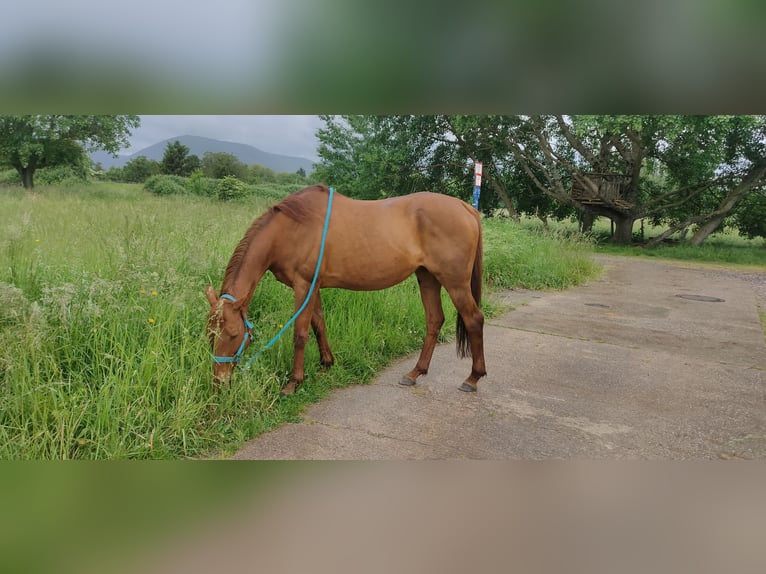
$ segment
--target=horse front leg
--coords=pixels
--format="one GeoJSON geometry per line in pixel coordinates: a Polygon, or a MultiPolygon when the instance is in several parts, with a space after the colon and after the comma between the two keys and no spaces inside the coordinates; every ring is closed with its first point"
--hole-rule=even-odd
{"type": "Polygon", "coordinates": [[[422,350],[414,369],[408,373],[399,381],[402,386],[410,386],[415,385],[418,377],[427,374],[434,349],[437,342],[439,333],[444,321],[444,316],[441,298],[441,283],[429,272],[422,268],[416,272],[421,298],[425,313],[426,325],[426,334],[422,350]]]}
{"type": "Polygon", "coordinates": [[[318,290],[316,294],[316,299],[311,320],[311,326],[317,340],[320,354],[320,360],[322,367],[326,369],[330,367],[334,364],[334,357],[330,347],[326,332],[326,328],[320,292],[318,290]]]}
{"type": "MultiPolygon", "coordinates": [[[[309,326],[312,320],[315,301],[318,292],[315,291],[306,307],[303,311],[296,319],[293,326],[294,330],[294,356],[292,373],[287,384],[281,391],[283,395],[289,395],[293,394],[297,387],[303,383],[305,376],[304,370],[305,356],[305,349],[309,336],[309,326]]],[[[303,303],[308,292],[308,285],[302,288],[294,286],[295,298],[295,307],[296,313],[303,303]]]]}

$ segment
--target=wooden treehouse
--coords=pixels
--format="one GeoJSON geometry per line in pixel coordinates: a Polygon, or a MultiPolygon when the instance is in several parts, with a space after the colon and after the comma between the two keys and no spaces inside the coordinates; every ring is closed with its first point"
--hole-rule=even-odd
{"type": "Polygon", "coordinates": [[[630,178],[622,174],[612,173],[582,173],[583,178],[587,178],[594,186],[591,186],[577,178],[573,178],[571,195],[573,199],[584,205],[591,206],[604,206],[626,211],[632,208],[633,204],[623,199],[630,184],[630,178]]]}

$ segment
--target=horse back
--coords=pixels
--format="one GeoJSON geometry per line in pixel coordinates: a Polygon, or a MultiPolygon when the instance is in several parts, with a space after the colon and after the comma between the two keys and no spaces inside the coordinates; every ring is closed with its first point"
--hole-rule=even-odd
{"type": "Polygon", "coordinates": [[[431,192],[420,192],[405,196],[373,201],[361,201],[339,196],[332,215],[327,241],[327,258],[322,271],[322,285],[364,290],[385,288],[402,281],[421,267],[428,269],[443,282],[461,281],[470,275],[481,233],[478,212],[459,199],[431,192]]]}

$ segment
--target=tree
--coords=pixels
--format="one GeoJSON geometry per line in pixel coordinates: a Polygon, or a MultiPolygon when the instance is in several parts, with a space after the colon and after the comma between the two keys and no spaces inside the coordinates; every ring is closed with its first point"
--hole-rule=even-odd
{"type": "Polygon", "coordinates": [[[56,115],[10,115],[0,117],[0,165],[12,166],[19,174],[25,188],[30,189],[34,187],[34,173],[39,168],[56,166],[80,161],[84,151],[103,150],[116,155],[120,149],[127,147],[131,129],[137,127],[140,122],[138,116],[130,115],[98,116],[56,115]]]}
{"type": "Polygon", "coordinates": [[[251,183],[272,183],[276,181],[277,177],[275,172],[271,169],[258,164],[252,164],[247,167],[247,170],[245,180],[251,183]]]}
{"type": "Polygon", "coordinates": [[[142,183],[152,175],[156,175],[160,173],[160,166],[158,162],[154,160],[150,160],[145,156],[139,156],[125,164],[120,173],[120,177],[122,181],[138,183],[142,183]]]}
{"type": "MultiPolygon", "coordinates": [[[[601,215],[610,218],[615,226],[615,242],[631,243],[634,221],[645,217],[667,222],[678,221],[666,233],[671,233],[695,223],[709,223],[704,232],[711,232],[745,195],[764,182],[764,170],[760,167],[764,157],[763,117],[754,116],[442,116],[457,142],[476,154],[483,152],[490,155],[496,164],[518,163],[539,192],[579,210],[589,219],[601,215]],[[722,189],[730,190],[717,200],[712,192],[722,189]]],[[[706,236],[702,232],[696,240],[701,242],[706,236]]]]}
{"type": "Polygon", "coordinates": [[[374,198],[431,188],[470,200],[473,161],[484,163],[484,180],[493,194],[482,194],[480,207],[485,210],[501,203],[512,216],[522,212],[539,217],[545,222],[548,216],[563,217],[579,211],[584,231],[589,230],[595,217],[606,216],[614,223],[616,243],[631,243],[635,221],[644,218],[669,226],[666,235],[693,225],[700,226],[691,241],[696,244],[721,225],[743,198],[766,183],[766,133],[762,116],[713,116],[647,115],[569,116],[440,115],[436,116],[322,116],[327,126],[317,131],[320,161],[315,172],[322,179],[360,197],[374,198]]]}
{"type": "Polygon", "coordinates": [[[481,194],[480,209],[487,211],[504,206],[512,217],[517,216],[520,208],[543,218],[560,208],[553,201],[533,192],[534,186],[514,162],[507,162],[507,152],[494,154],[491,146],[462,136],[451,124],[452,116],[321,116],[327,126],[318,131],[320,161],[315,167],[313,177],[336,185],[346,193],[362,198],[375,198],[427,190],[438,191],[470,202],[472,198],[474,161],[483,161],[485,193],[481,194]],[[517,192],[526,189],[523,200],[517,192]],[[511,197],[512,188],[516,197],[511,197]]]}
{"type": "Polygon", "coordinates": [[[431,188],[442,189],[444,185],[437,170],[432,170],[433,141],[434,130],[429,125],[432,116],[320,116],[327,125],[318,131],[320,162],[314,167],[314,177],[353,197],[368,199],[377,199],[394,195],[401,195],[431,188]]]}
{"type": "Polygon", "coordinates": [[[206,176],[215,179],[221,179],[227,176],[234,176],[241,180],[247,179],[247,166],[240,161],[235,155],[225,152],[207,152],[203,155],[202,162],[202,169],[206,176]]]}
{"type": "Polygon", "coordinates": [[[187,172],[187,157],[189,153],[189,148],[181,143],[177,140],[167,143],[160,165],[160,173],[164,174],[180,176],[188,175],[191,171],[187,172]]]}
{"type": "Polygon", "coordinates": [[[183,169],[184,171],[184,176],[189,176],[194,172],[201,169],[202,167],[201,159],[195,154],[192,154],[185,157],[183,169]]]}

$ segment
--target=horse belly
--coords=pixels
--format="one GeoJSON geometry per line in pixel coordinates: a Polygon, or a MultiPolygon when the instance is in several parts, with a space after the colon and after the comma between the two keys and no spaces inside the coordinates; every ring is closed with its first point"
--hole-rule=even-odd
{"type": "Polygon", "coordinates": [[[333,256],[329,257],[327,265],[323,270],[321,283],[323,287],[335,287],[360,291],[385,289],[401,282],[414,273],[422,263],[419,250],[413,245],[384,238],[377,239],[368,235],[364,240],[346,243],[343,247],[335,249],[333,256]]]}

